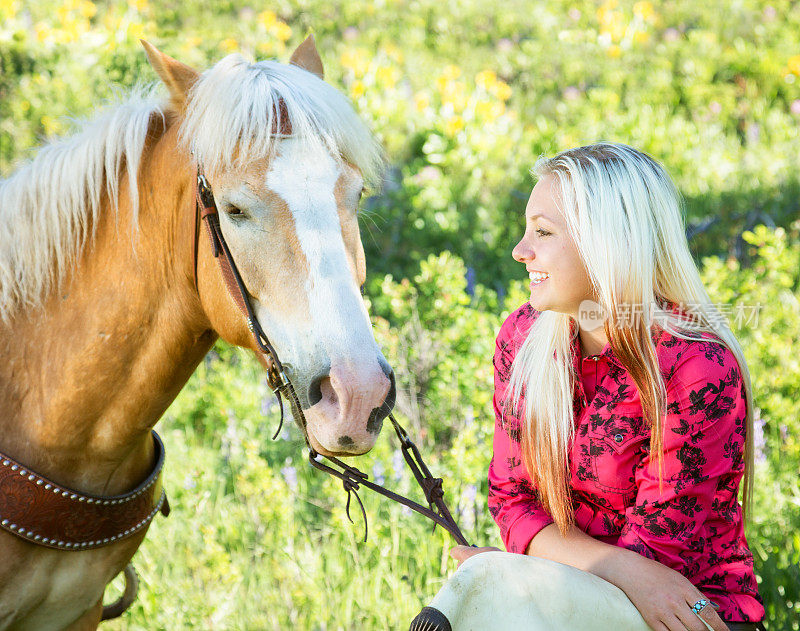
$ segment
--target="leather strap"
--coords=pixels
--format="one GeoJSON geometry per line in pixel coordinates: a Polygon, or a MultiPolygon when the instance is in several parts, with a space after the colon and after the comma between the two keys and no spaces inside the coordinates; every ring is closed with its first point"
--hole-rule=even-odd
{"type": "Polygon", "coordinates": [[[153,469],[144,481],[130,492],[115,496],[103,496],[87,495],[60,485],[32,471],[11,458],[0,453],[0,528],[38,545],[63,550],[87,550],[111,544],[131,536],[146,528],[159,510],[166,517],[170,510],[162,482],[162,473],[164,461],[164,447],[157,433],[152,431],[155,448],[155,461],[153,469]]]}
{"type": "MultiPolygon", "coordinates": [[[[221,229],[218,211],[211,188],[198,164],[195,189],[197,224],[202,221],[205,225],[212,245],[213,254],[217,261],[224,281],[230,295],[244,316],[258,348],[263,355],[267,365],[267,377],[272,391],[281,391],[288,388],[289,382],[276,352],[260,325],[254,311],[246,288],[233,259],[221,229]]],[[[197,261],[195,257],[195,282],[197,282],[197,261]]],[[[296,399],[291,395],[290,400],[296,399]]]]}
{"type": "MultiPolygon", "coordinates": [[[[229,292],[243,314],[266,363],[268,383],[277,396],[281,412],[281,422],[273,438],[277,437],[283,422],[284,411],[282,397],[287,396],[295,419],[300,427],[309,450],[309,461],[311,465],[341,480],[344,488],[348,492],[347,515],[349,519],[350,492],[355,495],[365,520],[365,542],[367,537],[366,513],[357,492],[361,484],[424,515],[443,527],[462,545],[469,545],[444,502],[441,478],[434,478],[422,459],[416,446],[390,413],[389,417],[402,444],[402,453],[424,493],[430,508],[428,508],[369,481],[367,475],[337,459],[319,454],[311,447],[307,432],[305,416],[301,408],[295,391],[283,368],[275,350],[262,330],[250,303],[248,293],[229,250],[220,226],[218,213],[212,190],[198,164],[196,183],[196,224],[201,220],[205,222],[214,254],[229,292]],[[324,457],[336,466],[340,467],[342,471],[318,461],[316,457],[324,457]]],[[[197,262],[195,258],[195,280],[197,262]]]]}

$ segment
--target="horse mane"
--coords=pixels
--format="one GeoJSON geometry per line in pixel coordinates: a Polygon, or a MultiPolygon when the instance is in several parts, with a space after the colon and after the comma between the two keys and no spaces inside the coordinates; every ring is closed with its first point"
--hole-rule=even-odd
{"type": "Polygon", "coordinates": [[[250,63],[238,54],[230,54],[204,73],[191,89],[184,119],[180,131],[181,141],[208,173],[236,168],[249,162],[271,156],[281,135],[273,132],[284,129],[281,118],[288,115],[292,137],[313,141],[321,141],[331,154],[357,166],[368,183],[377,184],[384,164],[382,151],[367,127],[354,111],[350,103],[338,90],[315,75],[297,66],[269,60],[250,63]]]}
{"type": "MultiPolygon", "coordinates": [[[[37,308],[54,289],[61,286],[88,240],[92,239],[104,193],[116,212],[121,178],[126,171],[134,226],[138,225],[138,172],[150,125],[154,115],[164,119],[166,107],[154,87],[136,86],[117,104],[82,126],[73,136],[51,142],[5,180],[0,180],[0,321],[7,322],[22,309],[37,308]]],[[[279,117],[288,116],[294,137],[322,142],[332,155],[358,166],[367,183],[378,184],[384,162],[382,150],[341,92],[302,68],[273,61],[250,63],[233,53],[202,74],[190,92],[179,131],[180,142],[194,153],[195,158],[209,173],[273,155],[279,138],[272,129],[283,129],[279,117]]]]}
{"type": "Polygon", "coordinates": [[[7,180],[0,180],[0,320],[7,322],[18,310],[36,307],[53,289],[59,286],[94,230],[104,193],[115,209],[119,198],[119,181],[124,170],[129,173],[129,192],[135,221],[138,215],[138,169],[152,115],[163,116],[162,108],[155,98],[153,89],[140,86],[132,90],[123,101],[82,126],[74,136],[52,141],[39,150],[33,159],[19,168],[7,180]]]}

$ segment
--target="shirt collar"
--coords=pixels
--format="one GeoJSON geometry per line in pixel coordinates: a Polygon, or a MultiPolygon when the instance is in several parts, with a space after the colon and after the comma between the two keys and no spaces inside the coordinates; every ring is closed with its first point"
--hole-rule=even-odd
{"type": "MultiPolygon", "coordinates": [[[[584,358],[581,357],[581,352],[576,321],[571,320],[570,327],[572,339],[571,344],[574,368],[579,375],[580,373],[580,363],[584,358]]],[[[589,357],[598,357],[598,361],[606,361],[620,368],[624,369],[623,365],[611,347],[610,343],[607,343],[599,354],[589,357]]],[[[666,333],[658,327],[654,327],[652,333],[652,339],[655,346],[658,347],[663,337],[666,333]]]]}

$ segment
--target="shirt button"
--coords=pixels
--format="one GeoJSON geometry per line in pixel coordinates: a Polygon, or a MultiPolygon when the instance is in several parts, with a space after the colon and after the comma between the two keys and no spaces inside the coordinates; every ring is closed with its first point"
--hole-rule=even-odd
{"type": "Polygon", "coordinates": [[[592,358],[594,361],[598,361],[599,357],[595,356],[592,358]]]}
{"type": "Polygon", "coordinates": [[[613,438],[616,443],[620,443],[622,442],[624,438],[623,434],[619,433],[617,434],[615,434],[613,438]]]}

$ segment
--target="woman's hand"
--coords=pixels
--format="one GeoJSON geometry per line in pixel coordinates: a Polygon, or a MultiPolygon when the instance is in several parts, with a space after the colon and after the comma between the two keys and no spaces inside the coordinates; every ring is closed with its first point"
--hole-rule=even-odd
{"type": "Polygon", "coordinates": [[[493,551],[501,551],[500,549],[492,546],[484,547],[478,547],[458,545],[451,548],[450,553],[451,557],[458,561],[457,568],[467,559],[482,552],[493,551]]]}
{"type": "Polygon", "coordinates": [[[703,595],[686,577],[666,566],[635,553],[626,557],[624,565],[619,567],[612,582],[624,591],[649,626],[655,631],[705,631],[709,629],[716,631],[729,631],[727,627],[710,604],[706,606],[696,615],[691,608],[700,599],[713,600],[703,595]]]}

